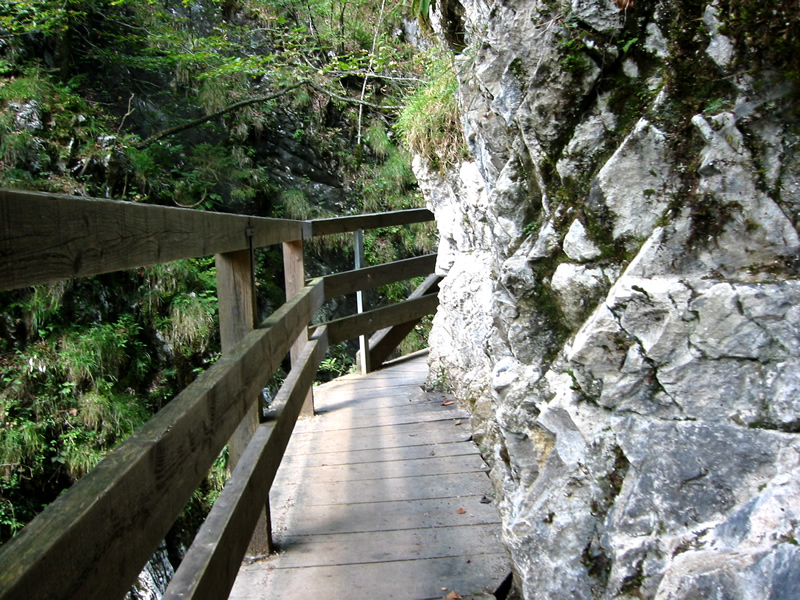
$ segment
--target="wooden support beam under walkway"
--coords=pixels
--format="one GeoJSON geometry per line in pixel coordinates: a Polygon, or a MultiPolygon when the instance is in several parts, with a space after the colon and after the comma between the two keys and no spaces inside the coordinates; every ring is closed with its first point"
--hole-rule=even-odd
{"type": "Polygon", "coordinates": [[[486,466],[471,438],[467,412],[443,393],[428,393],[420,389],[427,375],[427,353],[418,353],[365,376],[347,376],[314,389],[318,415],[299,420],[270,493],[274,538],[278,553],[242,567],[229,598],[239,600],[307,598],[324,599],[387,599],[492,598],[510,574],[510,560],[500,540],[500,526],[486,466]]]}

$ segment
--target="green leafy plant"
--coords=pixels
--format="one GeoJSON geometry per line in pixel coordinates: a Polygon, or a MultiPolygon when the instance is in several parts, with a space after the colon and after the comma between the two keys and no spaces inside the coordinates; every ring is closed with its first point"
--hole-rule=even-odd
{"type": "Polygon", "coordinates": [[[320,364],[321,380],[332,379],[351,372],[355,367],[354,362],[345,344],[338,344],[328,350],[328,354],[320,364]]]}
{"type": "Polygon", "coordinates": [[[792,0],[774,0],[768,3],[751,0],[724,0],[719,7],[719,13],[723,22],[722,33],[731,37],[737,51],[737,60],[740,64],[754,70],[766,71],[773,70],[794,83],[800,83],[800,5],[792,0]]]}
{"type": "Polygon", "coordinates": [[[451,56],[444,54],[433,54],[426,65],[426,83],[407,96],[404,107],[398,118],[396,126],[404,141],[411,150],[427,159],[435,167],[444,169],[465,157],[466,149],[459,118],[460,113],[456,97],[458,82],[451,56]]]}

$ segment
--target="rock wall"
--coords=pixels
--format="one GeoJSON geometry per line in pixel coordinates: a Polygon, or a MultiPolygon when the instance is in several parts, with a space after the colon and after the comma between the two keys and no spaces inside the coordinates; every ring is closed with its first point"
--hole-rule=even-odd
{"type": "Polygon", "coordinates": [[[438,271],[446,275],[431,338],[431,383],[453,388],[472,408],[475,437],[488,460],[518,581],[525,598],[796,598],[800,596],[800,288],[799,268],[800,170],[797,73],[788,73],[791,59],[774,48],[796,33],[797,3],[777,1],[771,17],[746,23],[760,9],[755,2],[592,0],[443,0],[433,18],[440,36],[457,54],[463,126],[472,159],[441,173],[418,159],[414,168],[438,221],[441,237],[438,271]]]}

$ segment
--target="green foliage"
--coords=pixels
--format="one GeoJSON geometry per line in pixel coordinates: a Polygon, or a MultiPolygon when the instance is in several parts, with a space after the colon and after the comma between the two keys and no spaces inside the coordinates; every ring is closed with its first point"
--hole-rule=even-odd
{"type": "Polygon", "coordinates": [[[559,42],[559,46],[563,52],[563,56],[559,63],[562,68],[571,73],[579,74],[585,71],[590,65],[591,60],[584,51],[585,47],[584,40],[579,36],[569,36],[564,38],[559,42]]]}
{"type": "MultiPolygon", "coordinates": [[[[396,105],[418,81],[412,50],[395,39],[403,4],[389,2],[379,20],[379,5],[365,0],[242,0],[236,3],[148,0],[20,0],[0,5],[0,185],[220,210],[247,210],[267,216],[328,217],[335,211],[389,210],[421,205],[407,152],[398,147],[391,126],[391,111],[365,108],[362,123],[356,109],[341,98],[351,97],[375,105],[396,105]],[[267,175],[265,155],[287,120],[297,124],[288,131],[331,167],[357,202],[351,207],[315,205],[304,186],[282,191],[267,175]],[[201,127],[145,146],[140,141],[159,129],[209,114],[240,100],[276,90],[307,78],[329,95],[304,86],[275,101],[253,105],[219,117],[201,127]]],[[[0,543],[8,538],[218,357],[217,304],[213,259],[197,259],[0,294],[0,543]]],[[[380,261],[430,250],[434,240],[431,224],[375,231],[368,239],[370,260],[380,261]]],[[[263,312],[281,304],[279,256],[267,249],[256,254],[263,312]]],[[[225,454],[192,501],[196,508],[212,503],[225,476],[225,454]]],[[[319,253],[352,253],[352,236],[344,234],[315,239],[319,253]]],[[[349,351],[342,347],[325,363],[331,376],[350,369],[349,351]]],[[[405,297],[409,288],[399,285],[382,290],[393,298],[405,297]]]]}
{"type": "Polygon", "coordinates": [[[406,237],[406,246],[409,252],[415,254],[426,254],[436,252],[438,243],[438,231],[435,222],[428,222],[411,225],[408,229],[408,233],[406,237]]]}
{"type": "Polygon", "coordinates": [[[768,2],[760,2],[756,0],[724,0],[719,7],[719,13],[724,25],[721,32],[732,38],[737,51],[737,60],[740,65],[757,70],[773,70],[795,84],[800,84],[800,5],[793,0],[772,0],[768,2]]]}
{"type": "Polygon", "coordinates": [[[630,50],[634,44],[635,44],[639,41],[638,37],[634,37],[621,43],[621,49],[623,54],[627,54],[630,50]]]}
{"type": "Polygon", "coordinates": [[[414,328],[404,340],[400,344],[397,351],[397,356],[403,356],[424,349],[428,347],[428,338],[432,325],[432,316],[425,316],[414,328]]]}
{"type": "Polygon", "coordinates": [[[217,328],[217,297],[212,291],[204,291],[198,294],[190,293],[173,299],[170,310],[169,328],[166,332],[166,336],[175,347],[187,349],[191,352],[203,353],[207,350],[217,328]]]}
{"type": "Polygon", "coordinates": [[[411,150],[427,159],[433,166],[443,170],[463,158],[466,152],[459,117],[460,113],[456,97],[458,82],[452,59],[449,55],[433,54],[426,65],[426,83],[405,98],[405,105],[398,119],[396,126],[404,141],[411,150]]]}
{"type": "Polygon", "coordinates": [[[126,365],[129,353],[139,351],[140,343],[136,338],[142,328],[133,321],[132,315],[123,315],[116,323],[94,323],[88,329],[65,336],[60,347],[60,365],[65,370],[68,381],[77,384],[107,380],[120,380],[123,375],[122,370],[126,365]]]}
{"type": "Polygon", "coordinates": [[[0,11],[0,28],[12,36],[34,33],[45,34],[61,33],[69,29],[71,23],[85,16],[85,10],[81,10],[86,3],[81,0],[68,0],[64,2],[53,0],[19,0],[15,2],[4,3],[0,11]]]}
{"type": "Polygon", "coordinates": [[[9,186],[33,187],[49,191],[82,191],[82,183],[92,179],[95,165],[109,160],[110,149],[103,144],[101,137],[109,122],[97,108],[92,106],[73,90],[73,81],[61,84],[51,75],[36,67],[25,69],[24,74],[0,81],[0,106],[4,110],[0,114],[0,185],[9,186]],[[68,165],[77,173],[70,186],[62,187],[59,180],[68,165]],[[20,178],[20,172],[25,172],[28,177],[20,178]]]}
{"type": "Polygon", "coordinates": [[[395,150],[394,146],[388,136],[385,127],[379,120],[374,120],[365,133],[365,140],[375,155],[380,159],[384,159],[391,155],[395,150]]]}
{"type": "MultiPolygon", "coordinates": [[[[163,0],[22,0],[0,10],[0,30],[11,34],[12,44],[0,50],[9,77],[0,83],[0,107],[31,100],[41,104],[42,128],[20,127],[17,107],[0,112],[0,185],[163,203],[206,209],[272,204],[268,197],[274,190],[252,147],[253,138],[274,125],[275,113],[304,113],[296,133],[302,143],[316,148],[318,155],[339,162],[345,184],[356,185],[365,177],[367,193],[382,194],[363,165],[363,150],[343,139],[334,143],[326,128],[331,112],[329,102],[362,133],[359,112],[302,86],[283,101],[247,106],[205,126],[200,143],[190,135],[144,147],[139,145],[143,121],[158,121],[167,125],[221,109],[237,101],[308,78],[338,97],[349,96],[375,104],[397,104],[417,78],[410,49],[393,35],[402,17],[403,3],[390,1],[383,12],[372,1],[241,0],[234,8],[247,22],[228,20],[234,6],[215,2],[171,4],[163,0]],[[48,51],[59,56],[57,69],[44,71],[26,47],[33,32],[48,51]],[[81,93],[103,98],[100,103],[86,104],[81,93]],[[104,106],[112,107],[118,115],[112,120],[101,113],[104,106]],[[127,86],[148,93],[121,91],[127,86]]],[[[363,138],[377,161],[387,161],[391,178],[409,180],[410,169],[393,160],[394,146],[383,125],[368,112],[363,138]]],[[[388,199],[389,205],[400,205],[399,192],[388,199]]]]}
{"type": "Polygon", "coordinates": [[[427,29],[431,28],[430,19],[430,9],[432,4],[431,0],[412,0],[411,7],[411,15],[417,18],[417,19],[422,26],[427,29]]]}
{"type": "Polygon", "coordinates": [[[136,429],[218,355],[214,259],[199,259],[176,262],[122,274],[84,279],[0,294],[5,319],[20,324],[15,332],[5,330],[0,361],[0,542],[5,541],[70,484],[99,462],[105,454],[136,429]]]}
{"type": "Polygon", "coordinates": [[[145,270],[145,282],[141,289],[146,316],[151,319],[161,338],[168,342],[174,350],[185,356],[204,355],[216,345],[218,301],[216,295],[216,272],[213,259],[192,259],[157,265],[145,270]]]}
{"type": "Polygon", "coordinates": [[[280,196],[285,215],[290,218],[305,220],[311,218],[315,211],[309,202],[307,196],[302,190],[295,188],[291,188],[282,191],[280,196]]]}
{"type": "Polygon", "coordinates": [[[362,167],[363,178],[361,184],[362,208],[364,212],[376,212],[405,209],[415,207],[422,203],[420,196],[414,193],[413,187],[416,181],[411,168],[409,155],[401,149],[391,147],[387,159],[381,163],[362,167]]]}
{"type": "Polygon", "coordinates": [[[392,242],[402,229],[400,225],[390,227],[382,228],[366,231],[364,234],[364,247],[366,260],[368,264],[380,264],[395,261],[398,257],[398,250],[392,242]]]}
{"type": "Polygon", "coordinates": [[[523,227],[523,231],[524,235],[529,236],[533,235],[539,231],[540,224],[537,219],[528,223],[523,227]]]}
{"type": "Polygon", "coordinates": [[[327,355],[320,364],[320,379],[324,381],[335,378],[354,371],[355,363],[350,353],[345,344],[336,344],[333,348],[329,348],[327,355]]]}

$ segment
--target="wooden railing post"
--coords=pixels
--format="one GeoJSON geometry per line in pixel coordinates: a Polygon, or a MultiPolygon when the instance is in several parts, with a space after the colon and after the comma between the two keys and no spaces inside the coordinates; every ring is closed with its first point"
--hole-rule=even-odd
{"type": "MultiPolygon", "coordinates": [[[[285,278],[285,290],[287,301],[305,287],[304,251],[302,239],[297,241],[286,242],[282,243],[285,278]]],[[[308,340],[308,333],[305,329],[293,343],[290,355],[293,369],[308,340]]],[[[314,416],[313,390],[309,388],[302,410],[303,415],[314,416]]]]}
{"type": "MultiPolygon", "coordinates": [[[[364,375],[371,371],[369,342],[369,338],[366,334],[359,336],[359,345],[358,364],[361,374],[364,375]]],[[[355,269],[358,270],[365,267],[365,258],[363,232],[362,228],[355,231],[355,269]]],[[[356,293],[357,307],[357,311],[359,314],[364,312],[363,292],[360,288],[356,293]]]]}
{"type": "MultiPolygon", "coordinates": [[[[216,255],[217,287],[221,343],[223,353],[228,352],[255,327],[257,317],[256,304],[253,248],[251,243],[249,249],[216,255]]],[[[252,406],[229,441],[229,469],[233,471],[259,424],[261,406],[258,398],[252,398],[252,406]]],[[[268,497],[250,542],[248,554],[257,556],[269,554],[272,549],[271,527],[268,497]]],[[[252,238],[248,229],[248,237],[252,238]]]]}

